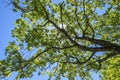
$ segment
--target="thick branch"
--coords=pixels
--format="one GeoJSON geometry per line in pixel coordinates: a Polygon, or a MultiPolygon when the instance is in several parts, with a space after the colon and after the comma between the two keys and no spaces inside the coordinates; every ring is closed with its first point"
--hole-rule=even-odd
{"type": "Polygon", "coordinates": [[[98,39],[95,39],[87,37],[76,37],[76,39],[86,40],[94,43],[95,44],[105,47],[106,47],[106,51],[107,49],[107,47],[111,49],[112,50],[119,52],[120,52],[120,46],[107,41],[98,39]]]}

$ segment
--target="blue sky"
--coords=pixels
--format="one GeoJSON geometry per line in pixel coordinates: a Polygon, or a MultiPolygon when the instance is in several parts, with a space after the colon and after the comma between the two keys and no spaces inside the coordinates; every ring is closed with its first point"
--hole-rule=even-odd
{"type": "Polygon", "coordinates": [[[1,37],[0,41],[0,45],[1,43],[0,48],[0,55],[1,53],[0,58],[1,59],[5,58],[4,55],[4,50],[8,43],[8,41],[12,40],[11,35],[11,31],[13,28],[13,26],[14,22],[19,15],[19,14],[12,12],[12,8],[10,7],[6,7],[7,5],[7,1],[5,0],[0,0],[0,20],[1,18],[0,23],[0,28],[1,26],[0,33],[0,39],[1,37]]]}
{"type": "MultiPolygon", "coordinates": [[[[14,23],[17,18],[19,18],[20,14],[21,13],[15,13],[12,11],[12,7],[10,4],[7,8],[6,6],[8,5],[8,1],[11,1],[9,0],[0,0],[0,20],[1,18],[0,23],[0,28],[1,26],[0,33],[0,60],[5,58],[4,54],[5,50],[4,52],[5,47],[8,45],[8,42],[13,40],[13,38],[11,36],[11,31],[14,27],[14,23]]],[[[32,78],[33,79],[20,79],[23,80],[47,80],[48,76],[46,75],[42,77],[41,76],[37,76],[37,75],[35,72],[34,75],[32,78]]],[[[15,74],[17,73],[15,73],[8,79],[6,80],[14,80],[15,78],[15,74]]],[[[99,80],[98,77],[99,76],[95,74],[92,76],[96,79],[94,80],[99,80]]],[[[53,0],[56,1],[58,0],[53,0]]],[[[67,79],[62,79],[65,80],[67,79]]]]}

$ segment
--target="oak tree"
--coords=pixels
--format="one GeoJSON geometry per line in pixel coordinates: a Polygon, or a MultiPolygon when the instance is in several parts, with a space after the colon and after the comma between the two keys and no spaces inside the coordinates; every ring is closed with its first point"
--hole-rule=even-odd
{"type": "Polygon", "coordinates": [[[12,37],[16,38],[13,42],[9,42],[9,44],[6,48],[6,59],[0,61],[0,77],[6,77],[13,72],[17,72],[16,79],[23,78],[32,77],[34,72],[38,72],[39,75],[46,74],[46,72],[49,76],[49,79],[54,78],[57,80],[60,80],[62,76],[70,80],[74,80],[78,76],[82,79],[87,80],[91,80],[91,76],[93,72],[98,72],[102,79],[104,80],[108,79],[113,80],[119,80],[120,78],[118,74],[120,73],[120,31],[120,4],[119,0],[61,0],[57,2],[54,0],[12,0],[11,3],[13,7],[13,12],[20,12],[21,17],[17,19],[14,25],[14,29],[12,31],[12,37]]]}

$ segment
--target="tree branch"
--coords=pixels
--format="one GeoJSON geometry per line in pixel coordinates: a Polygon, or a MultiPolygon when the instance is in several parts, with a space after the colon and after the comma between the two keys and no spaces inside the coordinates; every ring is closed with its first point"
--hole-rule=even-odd
{"type": "Polygon", "coordinates": [[[107,55],[105,55],[107,56],[97,61],[100,63],[103,62],[109,59],[110,58],[115,56],[119,54],[115,53],[111,53],[107,55]]]}
{"type": "MultiPolygon", "coordinates": [[[[106,50],[107,50],[107,48],[110,48],[111,49],[110,52],[111,50],[114,50],[114,51],[120,52],[120,46],[116,44],[113,44],[113,43],[104,40],[100,40],[100,39],[93,39],[93,38],[89,38],[89,37],[78,37],[76,36],[76,39],[87,40],[87,41],[93,42],[94,44],[100,45],[100,46],[106,47],[106,50]]],[[[109,51],[109,50],[108,51],[109,51]]]]}
{"type": "Polygon", "coordinates": [[[22,68],[22,70],[31,62],[33,61],[41,55],[46,52],[47,52],[53,48],[49,48],[45,50],[38,54],[26,61],[26,63],[22,68]]]}
{"type": "MultiPolygon", "coordinates": [[[[85,4],[85,0],[83,0],[83,10],[86,22],[86,29],[84,30],[84,34],[85,34],[89,26],[92,31],[92,35],[93,33],[92,38],[96,37],[95,36],[95,33],[93,27],[90,25],[88,15],[87,17],[86,12],[85,7],[86,9],[85,4]]],[[[84,37],[84,36],[83,35],[83,37],[84,37]]]]}
{"type": "Polygon", "coordinates": [[[63,29],[63,3],[64,3],[63,1],[60,5],[60,16],[62,27],[63,29]]]}
{"type": "Polygon", "coordinates": [[[45,6],[44,7],[40,1],[38,1],[40,5],[45,13],[47,20],[49,18],[49,14],[46,9],[45,6]]]}
{"type": "MultiPolygon", "coordinates": [[[[64,62],[62,63],[69,63],[82,65],[86,63],[93,57],[96,52],[94,52],[87,58],[89,59],[84,60],[86,61],[80,62],[76,57],[77,61],[73,62],[68,62],[70,61],[64,62]]],[[[71,56],[69,57],[76,58],[72,56],[71,56]]]]}

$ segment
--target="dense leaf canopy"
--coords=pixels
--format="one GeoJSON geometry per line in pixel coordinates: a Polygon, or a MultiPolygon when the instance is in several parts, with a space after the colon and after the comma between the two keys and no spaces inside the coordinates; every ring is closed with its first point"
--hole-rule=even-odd
{"type": "Polygon", "coordinates": [[[69,80],[73,80],[78,76],[82,79],[87,80],[91,80],[91,74],[97,71],[103,80],[118,80],[120,79],[119,75],[120,71],[120,18],[120,4],[119,0],[65,0],[57,2],[53,0],[12,0],[11,3],[13,6],[13,11],[17,12],[21,12],[21,17],[17,19],[14,25],[14,29],[12,31],[12,37],[16,38],[13,42],[9,42],[9,44],[6,48],[6,59],[0,61],[0,77],[5,77],[9,76],[13,72],[17,72],[16,79],[23,78],[32,77],[34,72],[38,72],[38,75],[42,75],[47,73],[49,75],[49,79],[54,78],[58,80],[62,77],[68,78],[69,80]]]}

